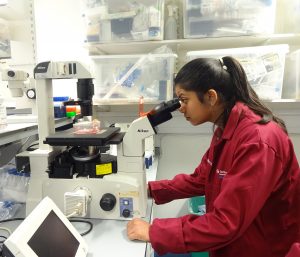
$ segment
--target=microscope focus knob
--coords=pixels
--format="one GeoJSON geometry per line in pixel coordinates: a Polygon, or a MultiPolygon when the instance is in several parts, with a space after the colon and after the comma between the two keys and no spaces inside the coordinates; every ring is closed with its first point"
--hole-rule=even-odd
{"type": "Polygon", "coordinates": [[[116,203],[116,198],[113,194],[107,193],[103,195],[100,201],[100,207],[105,211],[111,211],[114,207],[116,203]]]}
{"type": "Polygon", "coordinates": [[[36,93],[35,89],[28,89],[26,92],[26,96],[30,99],[36,99],[36,93]]]}
{"type": "Polygon", "coordinates": [[[128,218],[130,215],[130,210],[128,209],[124,209],[122,212],[122,216],[126,218],[128,218]]]}
{"type": "Polygon", "coordinates": [[[16,75],[14,71],[13,70],[9,70],[7,73],[8,77],[11,77],[12,78],[16,75]]]}

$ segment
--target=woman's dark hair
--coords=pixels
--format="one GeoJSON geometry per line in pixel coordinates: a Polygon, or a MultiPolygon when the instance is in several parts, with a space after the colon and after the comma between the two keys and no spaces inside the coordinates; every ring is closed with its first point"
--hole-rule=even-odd
{"type": "Polygon", "coordinates": [[[281,126],[283,130],[287,133],[286,127],[284,121],[274,115],[271,110],[264,105],[259,98],[248,82],[246,74],[241,64],[237,60],[232,57],[227,56],[220,59],[202,58],[195,59],[184,65],[178,73],[174,81],[175,85],[180,85],[184,90],[197,92],[196,93],[199,99],[202,103],[204,100],[204,94],[210,89],[214,89],[218,94],[225,106],[225,110],[220,118],[223,126],[225,126],[229,117],[231,110],[237,101],[241,102],[248,106],[253,112],[261,116],[261,120],[258,121],[259,124],[265,124],[272,120],[281,126]]]}

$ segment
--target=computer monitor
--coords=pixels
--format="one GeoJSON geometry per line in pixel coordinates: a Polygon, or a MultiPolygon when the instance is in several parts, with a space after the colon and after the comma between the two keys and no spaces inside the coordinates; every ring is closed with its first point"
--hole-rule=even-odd
{"type": "Polygon", "coordinates": [[[7,239],[4,243],[3,248],[3,257],[14,257],[16,256],[21,257],[83,257],[87,256],[88,248],[82,237],[65,216],[49,197],[45,197],[38,205],[7,239]]]}

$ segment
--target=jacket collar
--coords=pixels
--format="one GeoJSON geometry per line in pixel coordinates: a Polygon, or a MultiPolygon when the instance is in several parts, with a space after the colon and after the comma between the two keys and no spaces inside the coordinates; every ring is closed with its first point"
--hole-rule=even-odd
{"type": "Polygon", "coordinates": [[[240,102],[236,102],[236,103],[232,109],[230,114],[226,125],[223,132],[222,137],[224,139],[231,139],[231,138],[233,135],[237,126],[238,126],[239,122],[243,117],[248,116],[252,116],[252,119],[254,116],[256,121],[256,118],[258,122],[259,118],[259,117],[252,112],[245,104],[240,102]]]}

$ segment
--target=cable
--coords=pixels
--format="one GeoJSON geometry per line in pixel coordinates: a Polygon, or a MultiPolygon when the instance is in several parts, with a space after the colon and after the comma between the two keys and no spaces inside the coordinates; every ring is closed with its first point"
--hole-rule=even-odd
{"type": "MultiPolygon", "coordinates": [[[[2,256],[2,252],[4,243],[8,237],[6,236],[0,235],[0,256],[2,256]]],[[[5,227],[0,227],[0,230],[6,231],[8,234],[8,236],[10,236],[12,232],[11,231],[11,230],[5,227]]]]}
{"type": "Polygon", "coordinates": [[[0,235],[0,239],[3,239],[1,240],[0,241],[0,256],[2,257],[3,255],[2,256],[3,245],[5,241],[7,238],[6,236],[0,235]]]}
{"type": "Polygon", "coordinates": [[[8,234],[8,235],[12,235],[10,234],[12,233],[10,229],[5,227],[0,227],[0,230],[6,231],[8,234]]]}
{"type": "Polygon", "coordinates": [[[80,202],[78,203],[77,204],[75,210],[76,211],[74,211],[70,214],[65,217],[70,218],[74,216],[78,216],[82,215],[83,211],[83,204],[84,203],[80,202]]]}
{"type": "Polygon", "coordinates": [[[93,223],[87,220],[72,219],[68,220],[72,223],[73,222],[85,223],[90,225],[89,229],[86,231],[80,234],[82,236],[84,236],[91,232],[93,228],[93,223]]]}
{"type": "Polygon", "coordinates": [[[17,151],[16,152],[17,155],[19,152],[25,145],[32,136],[30,136],[28,137],[27,138],[23,144],[21,144],[21,145],[17,151]]]}
{"type": "Polygon", "coordinates": [[[38,146],[39,144],[40,143],[36,143],[32,144],[26,148],[26,151],[32,151],[38,149],[33,147],[35,146],[38,146]]]}
{"type": "MultiPolygon", "coordinates": [[[[0,238],[4,239],[0,241],[0,256],[2,256],[2,251],[4,242],[8,238],[2,235],[0,235],[0,238]]],[[[24,220],[24,218],[10,218],[12,219],[0,220],[0,224],[3,223],[7,222],[20,220],[24,220]]],[[[9,230],[10,234],[11,234],[10,230],[6,228],[2,227],[1,228],[1,229],[6,231],[8,232],[9,230]]]]}
{"type": "Polygon", "coordinates": [[[24,220],[26,218],[12,218],[10,219],[0,220],[0,224],[5,222],[14,221],[20,220],[24,220]]]}
{"type": "MultiPolygon", "coordinates": [[[[86,231],[80,234],[82,236],[86,235],[92,231],[93,227],[93,223],[87,220],[71,219],[69,219],[70,222],[74,222],[85,223],[89,225],[90,225],[89,229],[86,231]]],[[[11,218],[13,219],[0,220],[0,224],[2,223],[12,221],[23,220],[26,218],[11,218]]]]}
{"type": "Polygon", "coordinates": [[[0,238],[4,240],[2,240],[1,239],[0,244],[3,244],[7,238],[6,236],[0,235],[0,238]]]}
{"type": "Polygon", "coordinates": [[[70,218],[77,215],[78,213],[77,209],[76,211],[75,211],[65,217],[70,218]]]}

